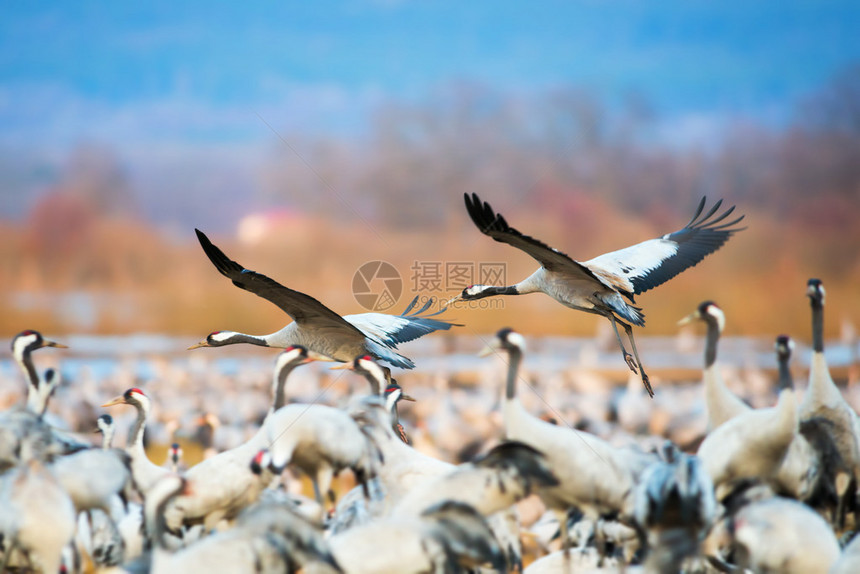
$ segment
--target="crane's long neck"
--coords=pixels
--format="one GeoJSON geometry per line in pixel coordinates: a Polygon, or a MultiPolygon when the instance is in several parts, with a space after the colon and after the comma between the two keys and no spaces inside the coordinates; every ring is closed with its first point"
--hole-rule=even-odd
{"type": "Polygon", "coordinates": [[[296,368],[297,364],[289,364],[277,372],[274,379],[273,410],[276,411],[286,404],[285,387],[287,379],[290,373],[296,368]]]}
{"type": "Polygon", "coordinates": [[[114,431],[113,427],[108,427],[103,429],[103,444],[102,446],[103,450],[109,450],[112,448],[112,444],[114,435],[114,431]]]}
{"type": "Polygon", "coordinates": [[[270,344],[269,338],[273,335],[262,336],[258,336],[235,332],[231,332],[229,337],[224,344],[235,344],[244,343],[258,346],[269,347],[278,346],[276,345],[270,344]]]}
{"type": "Polygon", "coordinates": [[[506,400],[512,400],[516,398],[516,383],[522,358],[522,353],[519,349],[515,348],[510,350],[508,354],[509,358],[508,370],[506,384],[506,400]]]}
{"type": "Polygon", "coordinates": [[[824,324],[824,316],[823,303],[817,299],[812,299],[811,303],[812,313],[812,322],[813,350],[817,353],[824,353],[823,322],[824,324]]]}
{"type": "Polygon", "coordinates": [[[709,368],[713,367],[716,361],[717,351],[720,335],[720,331],[719,326],[716,320],[709,320],[707,323],[707,328],[705,349],[704,356],[705,368],[709,368]]]}
{"type": "Polygon", "coordinates": [[[520,291],[518,287],[519,283],[514,285],[506,286],[488,286],[483,289],[481,295],[485,297],[487,296],[508,295],[519,295],[531,291],[520,291]]]}
{"type": "Polygon", "coordinates": [[[153,552],[165,554],[169,552],[169,548],[165,536],[168,532],[167,523],[165,516],[165,509],[168,504],[179,492],[169,492],[163,493],[159,492],[157,497],[154,492],[149,494],[144,502],[144,520],[149,540],[154,544],[153,552]]]}
{"type": "Polygon", "coordinates": [[[146,419],[148,414],[148,410],[142,403],[134,403],[137,413],[137,418],[129,433],[127,450],[134,456],[145,456],[145,450],[143,441],[146,424],[146,419]]]}
{"type": "Polygon", "coordinates": [[[793,379],[789,367],[789,360],[780,356],[778,368],[778,389],[780,393],[785,389],[793,390],[794,386],[793,379]]]}
{"type": "Polygon", "coordinates": [[[39,406],[40,401],[39,388],[40,382],[29,350],[25,350],[22,354],[15,354],[15,359],[25,376],[28,382],[27,395],[27,407],[31,412],[40,413],[39,406]]]}

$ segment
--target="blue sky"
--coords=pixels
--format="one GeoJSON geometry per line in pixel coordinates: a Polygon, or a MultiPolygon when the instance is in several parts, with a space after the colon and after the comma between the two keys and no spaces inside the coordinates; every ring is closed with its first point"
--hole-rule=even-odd
{"type": "Polygon", "coordinates": [[[528,94],[559,86],[581,86],[610,101],[633,92],[648,100],[664,122],[706,127],[730,117],[747,116],[774,124],[785,118],[796,100],[851,63],[860,61],[860,3],[848,1],[782,1],[778,0],[706,2],[692,0],[543,2],[377,1],[218,3],[196,1],[132,3],[98,1],[4,3],[0,20],[0,146],[7,151],[38,150],[59,157],[78,141],[98,141],[114,146],[130,158],[207,145],[253,156],[274,137],[261,118],[282,131],[359,131],[375,107],[396,99],[428,101],[439,87],[455,80],[476,81],[513,94],[528,94]]]}
{"type": "Polygon", "coordinates": [[[853,2],[791,2],[766,0],[757,2],[637,1],[545,2],[390,2],[262,2],[258,3],[154,2],[136,6],[112,2],[6,3],[0,33],[0,130],[20,135],[31,127],[71,137],[97,127],[73,124],[75,113],[105,113],[105,119],[135,121],[122,115],[137,112],[157,137],[248,137],[259,125],[242,126],[242,114],[291,104],[296,115],[331,112],[337,120],[359,115],[384,98],[418,98],[451,79],[469,79],[517,92],[569,84],[583,86],[610,98],[633,90],[647,97],[661,114],[710,113],[769,114],[816,86],[845,65],[860,58],[860,4],[853,2]],[[180,122],[170,113],[197,106],[199,111],[185,120],[189,125],[160,130],[150,121],[180,122]],[[215,121],[210,134],[204,118],[221,110],[229,116],[215,121]]]}

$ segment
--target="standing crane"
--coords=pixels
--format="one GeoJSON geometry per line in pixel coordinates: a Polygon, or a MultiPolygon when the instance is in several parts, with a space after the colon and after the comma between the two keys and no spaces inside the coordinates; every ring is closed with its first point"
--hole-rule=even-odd
{"type": "Polygon", "coordinates": [[[595,520],[604,514],[617,513],[627,517],[632,516],[633,504],[632,492],[636,476],[644,470],[645,460],[616,449],[597,436],[547,422],[527,412],[516,395],[516,385],[526,344],[523,337],[508,327],[499,331],[481,355],[504,353],[507,359],[508,369],[504,400],[502,406],[506,438],[527,444],[543,454],[549,467],[557,479],[559,484],[537,489],[537,493],[548,508],[554,511],[560,523],[564,549],[568,551],[570,544],[566,518],[570,508],[576,506],[588,517],[595,520]]]}
{"type": "Polygon", "coordinates": [[[171,471],[154,463],[150,460],[146,452],[143,441],[147,418],[151,409],[151,399],[140,389],[135,387],[127,390],[121,395],[112,399],[101,406],[109,407],[123,404],[133,406],[138,414],[134,425],[130,428],[125,451],[131,456],[131,469],[134,482],[144,497],[155,482],[171,471]]]}
{"type": "Polygon", "coordinates": [[[705,301],[700,304],[694,312],[679,321],[679,325],[684,325],[697,320],[704,322],[707,326],[704,356],[704,371],[703,375],[705,394],[705,401],[708,417],[708,431],[712,430],[735,416],[750,411],[751,407],[742,400],[727,387],[721,375],[717,358],[717,348],[720,336],[725,326],[725,313],[712,301],[705,301]]]}
{"type": "Polygon", "coordinates": [[[32,411],[40,414],[39,405],[47,400],[39,396],[40,391],[44,392],[44,387],[39,384],[39,378],[31,356],[32,352],[45,347],[68,348],[67,346],[44,338],[40,332],[33,330],[25,330],[15,336],[12,340],[11,346],[13,357],[24,373],[28,383],[27,406],[32,411]]]}
{"type": "Polygon", "coordinates": [[[565,254],[509,226],[504,217],[476,195],[464,194],[466,208],[472,220],[481,232],[499,242],[506,243],[520,249],[540,263],[540,268],[521,282],[508,286],[474,285],[467,287],[448,304],[458,300],[474,300],[497,295],[517,295],[542,292],[569,308],[605,317],[612,325],[624,358],[631,371],[639,374],[648,393],[653,397],[653,390],[638,354],[631,325],[644,326],[645,322],[641,309],[633,305],[635,296],[660,285],[685,270],[696,265],[706,256],[716,251],[735,233],[744,229],[735,227],[744,216],[722,223],[734,210],[734,206],[714,217],[722,203],[721,199],[700,219],[705,203],[703,197],[691,221],[680,230],[583,262],[576,261],[565,254]],[[624,328],[633,352],[632,356],[627,352],[618,329],[618,323],[624,328]]]}
{"type": "Polygon", "coordinates": [[[837,522],[841,525],[844,521],[844,514],[851,507],[856,507],[855,501],[858,481],[860,477],[860,433],[857,415],[845,399],[831,377],[824,352],[824,340],[823,329],[824,319],[825,291],[822,280],[816,278],[808,279],[807,294],[811,304],[813,349],[807,390],[799,408],[801,423],[817,419],[824,419],[828,421],[829,433],[845,468],[837,474],[835,487],[839,502],[837,522]]]}

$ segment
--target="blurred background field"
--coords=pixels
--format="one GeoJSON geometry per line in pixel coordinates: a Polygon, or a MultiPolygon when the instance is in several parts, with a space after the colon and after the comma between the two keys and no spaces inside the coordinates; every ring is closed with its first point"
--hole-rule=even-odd
{"type": "MultiPolygon", "coordinates": [[[[738,205],[750,227],[701,264],[657,291],[639,296],[649,324],[638,336],[672,336],[676,321],[703,299],[715,299],[729,316],[727,335],[808,334],[808,310],[802,297],[806,278],[821,277],[828,290],[827,337],[840,337],[858,321],[860,269],[860,48],[855,35],[860,16],[852,2],[766,2],[755,4],[550,3],[526,7],[516,3],[328,2],[312,7],[263,3],[254,8],[193,2],[133,9],[99,2],[54,6],[19,5],[3,9],[0,76],[0,337],[30,327],[57,334],[164,334],[192,343],[217,328],[267,333],[283,326],[284,316],[268,303],[234,288],[214,271],[197,244],[192,229],[200,228],[237,261],[318,298],[342,314],[365,311],[352,295],[353,274],[365,261],[386,260],[399,270],[405,288],[392,312],[404,308],[413,295],[450,298],[459,288],[419,289],[412,270],[416,264],[503,262],[510,284],[533,270],[529,257],[479,235],[464,211],[461,194],[477,192],[520,228],[581,260],[677,229],[687,221],[702,194],[738,205]]],[[[503,300],[503,309],[449,311],[464,335],[485,334],[509,324],[530,335],[593,336],[601,320],[565,312],[543,296],[503,300]]]]}

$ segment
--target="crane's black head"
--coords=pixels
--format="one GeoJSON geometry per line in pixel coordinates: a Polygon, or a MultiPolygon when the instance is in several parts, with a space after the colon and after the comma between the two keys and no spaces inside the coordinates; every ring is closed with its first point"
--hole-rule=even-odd
{"type": "Polygon", "coordinates": [[[253,474],[257,475],[261,475],[264,469],[265,469],[271,464],[271,458],[267,449],[262,449],[254,456],[250,464],[250,468],[253,474]]]}
{"type": "Polygon", "coordinates": [[[288,366],[292,367],[312,361],[306,348],[298,345],[294,345],[286,348],[276,359],[276,371],[280,371],[288,366]]]}
{"type": "Polygon", "coordinates": [[[44,383],[49,390],[49,396],[53,394],[59,386],[61,381],[59,373],[53,368],[47,368],[44,373],[44,383]]]}
{"type": "Polygon", "coordinates": [[[709,299],[699,304],[694,312],[679,321],[679,325],[687,324],[695,320],[699,320],[709,324],[715,324],[721,333],[725,326],[725,316],[723,312],[717,304],[709,299]]]}
{"type": "Polygon", "coordinates": [[[826,293],[821,280],[816,278],[809,278],[807,285],[807,295],[813,305],[824,305],[826,293]]]}
{"type": "Polygon", "coordinates": [[[364,354],[357,357],[351,362],[345,364],[342,368],[350,369],[362,375],[371,377],[381,382],[381,386],[390,379],[390,370],[379,364],[372,355],[364,354]]]}
{"type": "Polygon", "coordinates": [[[392,407],[402,400],[415,402],[415,399],[409,395],[404,393],[402,387],[397,382],[392,379],[390,383],[385,387],[384,396],[387,404],[392,407]]]}
{"type": "Polygon", "coordinates": [[[14,356],[20,357],[37,349],[46,347],[67,348],[67,346],[56,342],[45,339],[40,332],[33,330],[24,330],[16,335],[11,342],[11,349],[14,356]]]}
{"type": "Polygon", "coordinates": [[[149,410],[150,403],[149,399],[141,389],[135,387],[127,390],[121,395],[100,406],[107,407],[122,404],[126,404],[140,407],[145,410],[149,410]]]}
{"type": "Polygon", "coordinates": [[[775,348],[778,360],[786,362],[790,359],[794,346],[793,340],[788,335],[780,335],[776,337],[775,348]]]}
{"type": "Polygon", "coordinates": [[[96,425],[96,429],[92,432],[106,434],[113,426],[113,419],[111,415],[107,414],[102,414],[97,418],[96,425]]]}
{"type": "Polygon", "coordinates": [[[204,347],[218,347],[236,343],[238,342],[242,342],[239,334],[231,331],[214,331],[208,335],[201,341],[189,347],[188,350],[204,347]]]}
{"type": "Polygon", "coordinates": [[[471,285],[463,289],[458,299],[466,301],[481,299],[495,294],[493,286],[481,285],[471,285]]]}
{"type": "Polygon", "coordinates": [[[498,351],[503,351],[509,353],[523,353],[526,348],[526,342],[524,337],[509,327],[506,327],[499,330],[493,339],[483,350],[479,352],[478,356],[483,357],[494,353],[498,351]]]}

